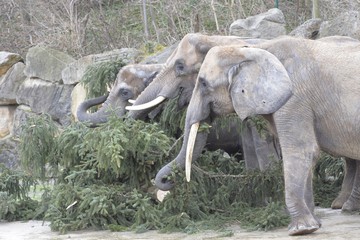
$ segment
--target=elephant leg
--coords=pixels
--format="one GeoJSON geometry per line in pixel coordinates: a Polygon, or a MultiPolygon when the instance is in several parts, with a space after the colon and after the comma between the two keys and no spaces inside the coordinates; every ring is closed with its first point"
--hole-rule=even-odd
{"type": "Polygon", "coordinates": [[[246,169],[259,169],[259,163],[258,161],[253,138],[253,128],[256,128],[251,124],[251,120],[246,120],[243,124],[243,126],[241,134],[242,145],[243,155],[245,161],[245,165],[246,169]]]}
{"type": "Polygon", "coordinates": [[[351,160],[355,162],[356,168],[355,166],[356,172],[355,170],[355,175],[353,183],[353,187],[350,195],[346,202],[343,204],[342,209],[344,211],[355,211],[360,209],[360,161],[356,160],[351,160]]]}
{"type": "Polygon", "coordinates": [[[253,126],[252,131],[252,136],[258,164],[261,171],[265,171],[271,164],[274,161],[279,161],[280,157],[279,151],[276,148],[275,138],[268,132],[267,131],[263,133],[262,132],[262,137],[256,128],[257,127],[253,126]]]}
{"type": "Polygon", "coordinates": [[[314,215],[314,205],[312,183],[312,160],[317,153],[310,150],[303,155],[293,153],[294,149],[287,149],[286,147],[282,149],[283,151],[283,157],[285,173],[285,201],[292,220],[289,226],[289,235],[297,235],[310,233],[316,231],[321,225],[318,218],[314,215]]]}
{"type": "Polygon", "coordinates": [[[276,119],[276,125],[281,147],[283,159],[285,186],[285,200],[287,208],[291,217],[291,222],[288,229],[290,235],[298,235],[311,233],[320,228],[321,224],[319,220],[315,215],[313,210],[314,206],[312,183],[313,168],[319,156],[320,151],[314,130],[312,117],[309,112],[304,113],[300,111],[296,112],[292,111],[292,115],[287,114],[275,113],[276,119]],[[308,116],[307,118],[303,116],[308,116]]]}
{"type": "Polygon", "coordinates": [[[356,160],[351,159],[349,158],[345,158],[345,173],[340,193],[339,194],[336,199],[332,202],[331,207],[333,209],[340,209],[344,206],[343,205],[348,199],[350,195],[353,188],[355,176],[356,174],[356,160]]]}

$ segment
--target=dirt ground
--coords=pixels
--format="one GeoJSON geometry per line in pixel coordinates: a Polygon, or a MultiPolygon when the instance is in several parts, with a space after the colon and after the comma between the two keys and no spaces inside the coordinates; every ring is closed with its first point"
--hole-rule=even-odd
{"type": "Polygon", "coordinates": [[[322,228],[314,233],[309,235],[293,237],[288,236],[286,228],[283,228],[267,232],[253,231],[249,232],[242,229],[238,226],[233,226],[229,228],[234,234],[230,237],[224,236],[224,233],[212,231],[208,231],[190,235],[183,233],[161,234],[156,231],[150,231],[139,234],[132,232],[89,231],[81,231],[60,235],[56,232],[51,232],[49,223],[40,221],[18,222],[0,222],[0,240],[63,240],[67,239],[78,240],[96,240],[100,239],[105,240],[147,240],[151,239],[172,240],[182,240],[229,239],[229,240],[238,239],[324,239],[330,240],[337,239],[360,239],[360,217],[359,213],[355,214],[347,214],[343,213],[339,210],[323,209],[317,209],[316,212],[322,221],[322,228]]]}

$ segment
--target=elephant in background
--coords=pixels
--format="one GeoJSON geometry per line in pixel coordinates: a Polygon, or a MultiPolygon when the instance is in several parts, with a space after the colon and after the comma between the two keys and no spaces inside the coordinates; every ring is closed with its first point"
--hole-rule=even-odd
{"type": "Polygon", "coordinates": [[[107,122],[109,116],[114,111],[116,115],[120,117],[126,114],[125,106],[130,105],[129,101],[136,99],[141,92],[146,88],[155,77],[157,73],[161,71],[164,66],[163,64],[130,64],[122,67],[118,74],[114,85],[109,94],[92,99],[86,100],[80,104],[77,110],[77,116],[80,122],[88,122],[93,126],[97,125],[101,123],[107,122]],[[103,104],[95,113],[87,113],[87,111],[90,107],[103,104]]]}
{"type": "MultiPolygon", "coordinates": [[[[359,184],[360,182],[355,180],[355,176],[360,174],[360,161],[357,161],[350,158],[345,158],[345,170],[344,177],[342,185],[341,190],[336,199],[332,202],[331,207],[333,209],[341,209],[345,211],[352,211],[359,210],[360,206],[360,203],[355,205],[353,204],[343,204],[348,200],[351,195],[352,189],[360,188],[360,186],[353,185],[355,183],[359,184]]],[[[327,42],[333,43],[339,45],[337,46],[357,47],[360,45],[360,41],[356,39],[350,37],[342,36],[331,36],[318,39],[318,41],[327,42]]],[[[355,202],[359,199],[354,199],[350,202],[355,202]]]]}
{"type": "MultiPolygon", "coordinates": [[[[358,104],[360,100],[360,45],[348,46],[332,42],[302,39],[290,37],[282,37],[249,47],[235,46],[219,46],[212,48],[206,56],[199,72],[195,88],[186,114],[184,141],[180,152],[186,152],[186,175],[189,180],[191,159],[195,154],[196,146],[203,141],[204,136],[202,132],[196,133],[200,123],[209,121],[216,116],[224,115],[235,112],[242,120],[255,115],[261,115],[266,118],[279,139],[283,158],[285,186],[285,202],[290,215],[289,235],[298,235],[311,233],[320,228],[321,224],[314,212],[314,204],[312,184],[312,171],[321,150],[337,156],[343,156],[358,164],[360,157],[360,108],[358,104]]],[[[360,197],[360,174],[356,173],[354,177],[352,191],[343,208],[359,209],[360,197]]],[[[159,172],[157,177],[164,178],[169,172],[166,164],[159,172]]],[[[354,165],[349,165],[353,171],[357,171],[354,165]]],[[[184,163],[174,163],[180,166],[184,163]]]]}
{"type": "MultiPolygon", "coordinates": [[[[209,36],[201,34],[187,34],[180,42],[178,46],[166,62],[164,68],[156,77],[152,82],[140,95],[136,100],[133,106],[125,107],[130,111],[128,115],[130,117],[143,119],[153,107],[167,99],[172,98],[180,94],[178,104],[180,108],[186,106],[191,98],[198,72],[207,53],[213,46],[237,44],[245,46],[266,41],[261,39],[248,39],[232,36],[209,36]]],[[[277,160],[281,158],[278,144],[273,135],[269,133],[266,139],[261,138],[254,125],[250,121],[245,123],[245,127],[240,134],[237,124],[232,124],[230,131],[225,132],[224,137],[216,142],[229,147],[227,151],[237,152],[241,145],[247,169],[258,168],[265,170],[272,160],[270,156],[277,160]],[[236,144],[233,144],[234,139],[236,144]]],[[[197,158],[206,144],[206,141],[215,143],[215,141],[207,140],[214,137],[214,130],[208,136],[205,132],[206,137],[203,138],[203,142],[199,144],[194,158],[197,158]]],[[[162,190],[168,190],[173,186],[166,184],[162,184],[163,178],[155,178],[156,186],[162,190]]],[[[185,159],[185,152],[181,152],[176,159],[185,159]]],[[[210,129],[216,129],[221,126],[214,126],[210,129]]],[[[174,162],[181,163],[185,161],[178,160],[174,162]]],[[[220,145],[216,146],[213,148],[221,148],[220,145]]],[[[183,168],[183,164],[178,166],[183,168]]],[[[169,171],[172,166],[168,166],[169,171]]]]}

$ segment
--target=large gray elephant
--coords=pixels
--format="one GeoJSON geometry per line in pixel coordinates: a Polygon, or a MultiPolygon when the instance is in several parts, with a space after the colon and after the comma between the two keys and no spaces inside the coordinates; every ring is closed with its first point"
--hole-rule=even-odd
{"type": "MultiPolygon", "coordinates": [[[[152,82],[140,95],[136,100],[133,106],[126,107],[126,109],[131,110],[128,115],[131,117],[143,119],[154,106],[167,99],[173,98],[179,94],[179,107],[186,106],[191,98],[198,72],[203,61],[207,53],[213,46],[239,44],[244,46],[266,41],[259,39],[249,39],[232,36],[209,36],[197,33],[198,34],[187,34],[180,42],[177,48],[165,63],[165,67],[156,77],[152,82]]],[[[252,122],[247,121],[240,135],[237,124],[233,122],[231,128],[226,128],[227,132],[216,142],[231,147],[230,151],[234,151],[234,147],[242,146],[242,150],[244,157],[247,169],[256,168],[263,170],[267,168],[274,158],[275,161],[281,158],[279,147],[276,140],[273,135],[269,134],[264,138],[260,136],[252,122]],[[238,139],[237,144],[230,144],[233,138],[238,139]]],[[[215,131],[210,131],[209,137],[205,132],[206,136],[196,152],[198,158],[207,141],[212,143],[207,138],[213,139],[215,135],[215,131]]],[[[155,180],[157,186],[162,190],[168,190],[172,187],[166,184],[162,185],[163,179],[157,178],[155,180]]],[[[185,155],[183,152],[176,157],[179,159],[185,159],[185,155]]],[[[210,129],[216,129],[221,126],[214,126],[210,129]]],[[[212,148],[223,148],[218,145],[212,148]]],[[[184,162],[179,160],[177,162],[184,162]]]]}
{"type": "MultiPolygon", "coordinates": [[[[352,190],[360,187],[355,185],[360,183],[359,181],[355,181],[355,176],[360,174],[360,161],[357,161],[350,158],[345,158],[345,168],[344,177],[342,185],[341,190],[336,199],[331,203],[331,208],[336,209],[341,209],[344,211],[355,211],[360,209],[360,203],[353,204],[359,200],[353,199],[346,203],[351,195],[352,190]]],[[[333,43],[343,47],[345,46],[352,47],[357,47],[360,45],[360,41],[356,39],[350,37],[342,36],[328,36],[330,37],[325,37],[318,40],[318,41],[327,42],[333,43]]]]}
{"type": "MultiPolygon", "coordinates": [[[[360,46],[347,46],[331,42],[282,37],[252,47],[232,46],[220,46],[212,48],[207,55],[201,67],[193,94],[187,110],[184,141],[180,152],[186,152],[186,175],[189,180],[191,158],[204,137],[203,133],[197,131],[199,124],[216,116],[235,112],[243,120],[250,116],[261,115],[268,119],[270,126],[279,137],[283,158],[285,186],[285,201],[291,217],[289,228],[289,235],[297,235],[311,233],[320,228],[321,224],[314,212],[314,205],[312,183],[312,171],[321,150],[337,156],[342,156],[358,161],[360,157],[360,108],[358,104],[360,100],[360,46]]],[[[352,192],[344,205],[354,209],[359,208],[360,192],[360,174],[355,174],[352,192]]],[[[170,172],[166,165],[159,172],[161,178],[170,172]]]]}
{"type": "Polygon", "coordinates": [[[130,64],[122,67],[118,74],[115,82],[109,94],[95,98],[86,100],[80,104],[77,110],[77,116],[80,122],[88,122],[92,125],[98,125],[96,124],[107,122],[110,114],[114,111],[117,116],[121,117],[126,114],[125,106],[131,105],[128,100],[133,100],[137,98],[140,93],[146,88],[155,77],[157,73],[161,71],[164,66],[163,64],[130,64]],[[103,104],[99,110],[93,113],[87,113],[88,109],[99,104],[103,104]]]}

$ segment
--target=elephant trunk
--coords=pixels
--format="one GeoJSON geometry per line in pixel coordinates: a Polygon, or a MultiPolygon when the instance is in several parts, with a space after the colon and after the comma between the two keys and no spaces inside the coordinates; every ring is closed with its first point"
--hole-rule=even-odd
{"type": "Polygon", "coordinates": [[[80,104],[77,110],[77,117],[79,121],[84,122],[88,122],[92,125],[90,126],[95,126],[101,123],[107,122],[108,118],[111,113],[110,109],[107,106],[106,102],[108,102],[108,95],[104,95],[99,97],[87,100],[86,100],[80,104]],[[98,105],[104,103],[104,104],[99,110],[94,113],[87,113],[87,110],[91,107],[98,105]]]}
{"type": "MultiPolygon", "coordinates": [[[[166,191],[172,189],[174,186],[174,182],[168,179],[168,176],[171,176],[171,171],[175,168],[185,169],[185,162],[188,142],[189,138],[190,130],[190,126],[185,126],[185,133],[184,138],[181,149],[179,153],[175,159],[160,169],[155,178],[155,185],[161,190],[166,191]]],[[[208,134],[205,130],[204,132],[199,132],[196,136],[195,145],[192,153],[192,157],[194,160],[198,158],[202,151],[205,146],[208,134]]]]}

